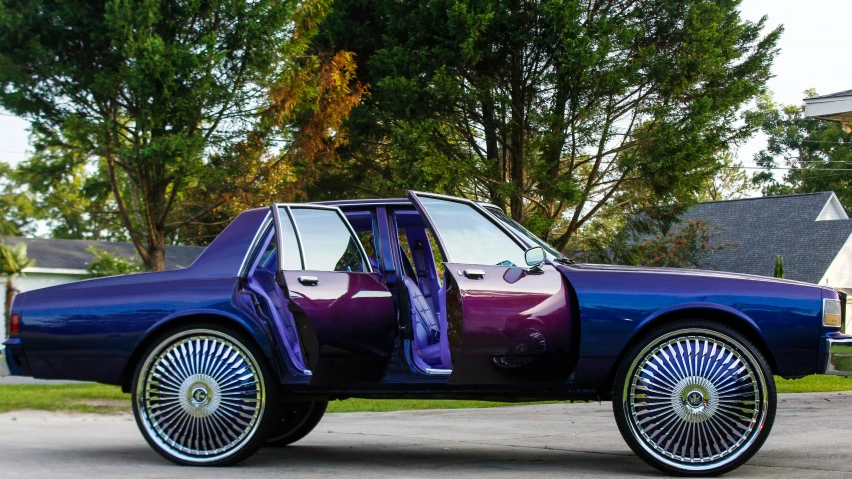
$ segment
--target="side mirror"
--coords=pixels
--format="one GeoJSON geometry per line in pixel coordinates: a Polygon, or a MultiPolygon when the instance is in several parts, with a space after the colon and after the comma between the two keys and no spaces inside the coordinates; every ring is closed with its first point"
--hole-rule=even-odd
{"type": "Polygon", "coordinates": [[[545,259],[545,253],[542,247],[534,247],[529,249],[525,253],[525,260],[528,266],[532,267],[536,267],[544,263],[545,259]]]}

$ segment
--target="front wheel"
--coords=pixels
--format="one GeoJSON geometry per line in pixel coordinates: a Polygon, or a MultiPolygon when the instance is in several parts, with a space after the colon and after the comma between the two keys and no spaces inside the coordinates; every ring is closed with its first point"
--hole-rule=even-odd
{"type": "Polygon", "coordinates": [[[262,354],[250,339],[239,333],[224,328],[186,327],[166,334],[149,348],[134,374],[132,403],[137,425],[150,446],[166,459],[181,465],[214,466],[234,464],[250,456],[262,446],[278,422],[280,407],[277,380],[262,354]]]}
{"type": "Polygon", "coordinates": [[[613,408],[620,432],[633,451],[647,463],[666,473],[688,476],[713,476],[733,470],[749,460],[761,447],[771,430],[776,410],[776,390],[771,370],[759,350],[739,332],[720,323],[702,320],[685,320],[674,322],[650,332],[633,346],[618,369],[613,392],[613,408]]]}

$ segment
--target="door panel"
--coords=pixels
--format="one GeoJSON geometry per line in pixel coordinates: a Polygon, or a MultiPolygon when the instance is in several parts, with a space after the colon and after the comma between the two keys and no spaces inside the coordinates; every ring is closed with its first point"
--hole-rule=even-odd
{"type": "Polygon", "coordinates": [[[448,341],[453,360],[453,370],[447,383],[455,385],[508,385],[521,382],[563,382],[567,380],[573,366],[571,358],[572,323],[569,292],[563,277],[552,265],[544,265],[540,268],[527,268],[524,259],[525,246],[503,225],[479,206],[467,200],[439,195],[409,192],[409,197],[434,232],[442,252],[447,260],[445,274],[448,341]]]}
{"type": "Polygon", "coordinates": [[[288,311],[292,313],[306,362],[310,368],[310,385],[336,385],[365,383],[381,381],[393,351],[396,335],[396,307],[390,292],[380,275],[373,272],[359,239],[341,211],[337,207],[291,204],[272,205],[278,250],[276,280],[286,298],[288,311]]]}
{"type": "Polygon", "coordinates": [[[310,358],[313,374],[310,384],[337,384],[375,382],[382,378],[393,350],[396,332],[395,304],[380,275],[373,273],[331,272],[325,271],[285,271],[283,275],[289,290],[289,298],[295,308],[290,307],[298,324],[307,319],[311,328],[299,326],[303,344],[315,344],[316,360],[310,358]],[[299,277],[310,276],[316,278],[316,285],[302,284],[299,277]],[[314,338],[303,337],[307,334],[313,334],[314,338]]]}
{"type": "Polygon", "coordinates": [[[536,382],[565,381],[570,374],[571,362],[570,352],[571,322],[568,292],[561,275],[553,266],[545,265],[543,274],[527,274],[524,268],[447,263],[447,278],[459,292],[447,295],[448,301],[461,304],[448,304],[448,311],[461,310],[461,335],[459,344],[457,331],[459,318],[449,319],[451,331],[448,337],[456,360],[448,383],[457,385],[468,384],[496,385],[523,382],[536,382]],[[463,274],[466,269],[478,269],[485,273],[483,279],[470,279],[463,274]]]}

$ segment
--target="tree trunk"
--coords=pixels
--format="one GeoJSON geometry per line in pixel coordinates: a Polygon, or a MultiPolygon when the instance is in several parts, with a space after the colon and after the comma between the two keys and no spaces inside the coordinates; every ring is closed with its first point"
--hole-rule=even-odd
{"type": "Polygon", "coordinates": [[[525,128],[526,122],[525,113],[525,97],[523,63],[523,49],[519,46],[512,57],[511,90],[510,145],[510,175],[513,186],[510,199],[510,208],[512,218],[519,222],[523,222],[524,212],[524,156],[525,128]]]}
{"type": "Polygon", "coordinates": [[[161,271],[165,270],[165,231],[161,230],[155,230],[150,232],[150,240],[147,245],[146,251],[148,260],[144,262],[147,271],[161,271]]]}
{"type": "Polygon", "coordinates": [[[11,331],[11,311],[12,303],[16,294],[19,292],[14,286],[13,281],[13,275],[7,275],[6,287],[5,302],[5,332],[7,337],[11,331]]]}

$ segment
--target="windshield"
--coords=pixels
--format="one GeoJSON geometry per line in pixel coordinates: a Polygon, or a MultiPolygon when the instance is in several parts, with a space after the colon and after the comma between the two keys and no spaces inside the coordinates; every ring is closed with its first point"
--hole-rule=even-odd
{"type": "Polygon", "coordinates": [[[542,247],[547,255],[547,259],[551,260],[565,257],[551,246],[541,239],[529,231],[498,208],[494,206],[487,206],[483,205],[483,208],[494,216],[499,220],[514,233],[522,239],[528,240],[537,245],[542,247]]]}

